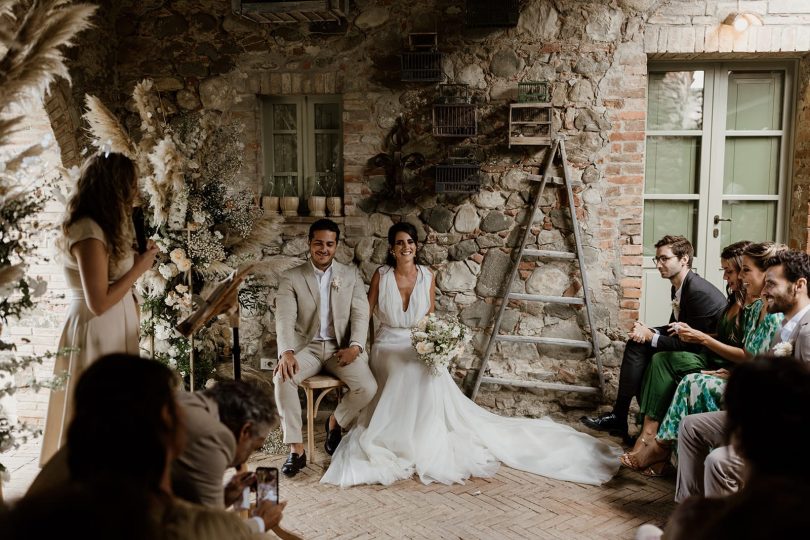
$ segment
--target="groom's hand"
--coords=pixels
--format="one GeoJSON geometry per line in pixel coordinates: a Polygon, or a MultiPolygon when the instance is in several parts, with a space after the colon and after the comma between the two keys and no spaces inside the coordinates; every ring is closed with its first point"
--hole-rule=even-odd
{"type": "Polygon", "coordinates": [[[297,360],[292,351],[287,351],[282,354],[282,356],[277,365],[274,374],[279,372],[282,382],[286,382],[287,379],[292,379],[294,375],[298,373],[299,367],[297,360]]]}
{"type": "Polygon", "coordinates": [[[354,362],[360,353],[360,349],[356,344],[347,348],[338,350],[335,354],[335,356],[338,360],[338,365],[342,367],[349,365],[354,362]]]}

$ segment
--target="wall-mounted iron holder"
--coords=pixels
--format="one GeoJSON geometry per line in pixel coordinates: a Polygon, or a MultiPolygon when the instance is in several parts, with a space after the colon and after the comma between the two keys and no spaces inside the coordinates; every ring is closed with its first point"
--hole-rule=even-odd
{"type": "Polygon", "coordinates": [[[408,50],[401,52],[401,81],[406,82],[441,82],[444,78],[442,70],[442,54],[438,49],[437,33],[433,32],[409,33],[408,44],[408,50]]]}
{"type": "Polygon", "coordinates": [[[472,104],[468,84],[440,84],[437,99],[433,107],[433,125],[432,134],[437,137],[456,137],[463,138],[477,135],[477,115],[476,106],[472,104]]]}

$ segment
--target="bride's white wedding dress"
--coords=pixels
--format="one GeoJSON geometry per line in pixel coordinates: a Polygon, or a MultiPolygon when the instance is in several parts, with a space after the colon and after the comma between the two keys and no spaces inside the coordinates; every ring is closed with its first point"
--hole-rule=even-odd
{"type": "Polygon", "coordinates": [[[347,487],[359,484],[390,484],[417,474],[422,482],[461,483],[470,476],[487,477],[495,474],[501,462],[513,468],[556,479],[598,485],[610,479],[618,471],[620,448],[551,420],[501,417],[478,406],[463,394],[446,370],[436,377],[418,360],[411,346],[410,329],[429,311],[432,274],[421,265],[408,308],[404,310],[393,272],[390,267],[381,267],[378,304],[375,314],[380,324],[372,347],[370,365],[378,383],[378,394],[360,415],[355,425],[341,441],[321,482],[347,487]]]}

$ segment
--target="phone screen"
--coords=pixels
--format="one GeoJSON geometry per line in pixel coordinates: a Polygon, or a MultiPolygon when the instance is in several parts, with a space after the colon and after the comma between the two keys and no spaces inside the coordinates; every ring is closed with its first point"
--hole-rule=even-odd
{"type": "Polygon", "coordinates": [[[275,467],[258,467],[256,470],[257,486],[257,502],[264,500],[270,500],[277,504],[279,502],[278,483],[278,469],[275,467]]]}

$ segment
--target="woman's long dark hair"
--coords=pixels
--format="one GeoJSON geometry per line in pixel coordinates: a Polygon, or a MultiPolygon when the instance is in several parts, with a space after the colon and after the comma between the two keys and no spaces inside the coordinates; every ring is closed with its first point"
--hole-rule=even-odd
{"type": "Polygon", "coordinates": [[[159,362],[125,354],[113,354],[102,357],[85,370],[75,387],[74,416],[68,431],[68,463],[72,480],[79,482],[93,482],[104,479],[116,479],[144,492],[159,493],[160,485],[167,463],[167,450],[180,444],[179,436],[183,433],[174,394],[175,378],[171,371],[159,362]]]}
{"type": "Polygon", "coordinates": [[[396,268],[396,260],[391,251],[392,251],[396,239],[396,235],[400,232],[403,232],[409,235],[418,246],[418,234],[414,225],[406,222],[400,222],[393,225],[389,228],[387,237],[389,246],[389,249],[386,256],[386,264],[392,268],[396,268]]]}
{"type": "Polygon", "coordinates": [[[82,218],[90,218],[96,222],[104,232],[107,240],[111,265],[116,263],[128,254],[132,241],[129,222],[131,214],[131,206],[137,191],[137,179],[135,166],[132,160],[122,154],[112,153],[107,155],[97,154],[87,159],[83,165],[75,191],[67,203],[66,216],[62,224],[63,235],[67,236],[69,227],[82,218]]]}

